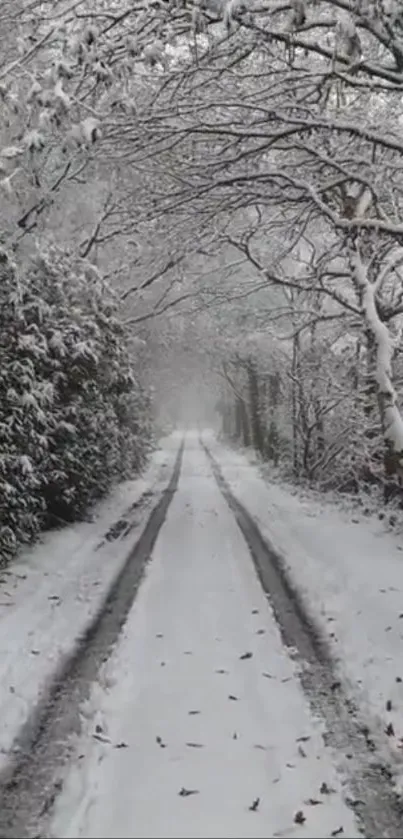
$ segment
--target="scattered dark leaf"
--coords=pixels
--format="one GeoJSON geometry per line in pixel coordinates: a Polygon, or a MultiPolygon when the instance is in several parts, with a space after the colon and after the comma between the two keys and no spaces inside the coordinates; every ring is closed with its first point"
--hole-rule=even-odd
{"type": "Polygon", "coordinates": [[[286,767],[289,768],[295,768],[295,764],[290,763],[286,763],[286,767]]]}
{"type": "Polygon", "coordinates": [[[285,683],[290,682],[292,679],[292,677],[286,677],[280,680],[282,681],[280,682],[285,683]]]}
{"type": "Polygon", "coordinates": [[[238,699],[239,698],[234,695],[230,694],[228,697],[229,699],[233,701],[237,701],[238,699]]]}
{"type": "Polygon", "coordinates": [[[122,741],[115,745],[115,748],[118,749],[128,748],[128,744],[126,742],[122,741]]]}
{"type": "Polygon", "coordinates": [[[48,596],[48,600],[51,601],[56,601],[60,600],[60,596],[58,595],[50,595],[52,596],[48,596]]]}
{"type": "Polygon", "coordinates": [[[36,649],[32,649],[31,652],[31,654],[35,655],[39,655],[40,653],[40,651],[36,649]]]}
{"type": "Polygon", "coordinates": [[[386,702],[386,710],[390,712],[392,709],[392,702],[389,698],[386,702]]]}
{"type": "Polygon", "coordinates": [[[256,634],[260,635],[265,634],[265,629],[261,629],[257,630],[256,634]]]}
{"type": "Polygon", "coordinates": [[[335,792],[335,791],[336,790],[329,786],[326,782],[322,782],[320,789],[320,793],[323,795],[329,795],[335,792]]]}
{"type": "Polygon", "coordinates": [[[331,837],[335,837],[344,833],[344,829],[342,826],[336,829],[331,832],[331,837]]]}
{"type": "Polygon", "coordinates": [[[386,735],[389,736],[394,736],[394,734],[395,734],[393,725],[390,721],[387,726],[385,730],[386,735]]]}
{"type": "Polygon", "coordinates": [[[15,693],[15,687],[11,685],[10,687],[9,685],[9,692],[13,694],[15,693]]]}
{"type": "Polygon", "coordinates": [[[300,744],[298,747],[298,752],[301,757],[306,758],[306,753],[300,744]]]}
{"type": "Polygon", "coordinates": [[[310,740],[310,736],[302,736],[297,738],[296,742],[308,742],[310,740]]]}
{"type": "Polygon", "coordinates": [[[274,678],[271,674],[267,672],[263,672],[262,675],[267,678],[270,679],[274,678]]]}
{"type": "Polygon", "coordinates": [[[365,738],[366,738],[369,736],[370,732],[370,728],[366,725],[361,725],[359,729],[360,733],[362,733],[365,738]]]}
{"type": "Polygon", "coordinates": [[[385,628],[385,632],[387,632],[391,631],[392,627],[390,625],[385,628]]]}
{"type": "Polygon", "coordinates": [[[266,750],[266,747],[260,744],[256,744],[255,743],[254,748],[262,750],[266,750]]]}
{"type": "Polygon", "coordinates": [[[192,655],[192,651],[184,651],[184,655],[192,655]]]}
{"type": "Polygon", "coordinates": [[[349,797],[346,797],[346,801],[347,805],[353,808],[360,807],[358,806],[365,805],[363,801],[359,799],[353,799],[349,797]]]}
{"type": "Polygon", "coordinates": [[[402,677],[398,676],[397,676],[395,681],[397,682],[395,683],[401,683],[402,681],[402,677]]]}
{"type": "Polygon", "coordinates": [[[387,778],[388,781],[392,780],[393,776],[392,772],[385,764],[379,763],[380,764],[375,764],[373,768],[380,773],[383,777],[387,778]]]}
{"type": "Polygon", "coordinates": [[[199,791],[195,789],[187,789],[183,787],[182,787],[178,794],[182,797],[187,797],[199,793],[199,791]]]}
{"type": "Polygon", "coordinates": [[[111,741],[106,737],[100,734],[95,733],[92,735],[94,739],[95,739],[102,743],[110,743],[111,741]]]}
{"type": "Polygon", "coordinates": [[[187,741],[186,746],[194,748],[202,748],[204,747],[203,744],[195,742],[188,742],[187,741]]]}
{"type": "Polygon", "coordinates": [[[95,731],[99,734],[103,733],[103,728],[100,724],[96,724],[95,731]]]}
{"type": "Polygon", "coordinates": [[[304,803],[307,805],[314,806],[321,805],[323,802],[318,799],[312,798],[308,798],[304,803]]]}
{"type": "Polygon", "coordinates": [[[167,745],[163,742],[161,737],[159,736],[157,736],[156,739],[157,744],[162,748],[165,748],[166,746],[167,745]]]}
{"type": "Polygon", "coordinates": [[[374,751],[376,750],[376,746],[374,740],[370,739],[372,738],[367,738],[366,743],[367,747],[370,751],[374,751]]]}
{"type": "Polygon", "coordinates": [[[159,633],[155,635],[157,636],[155,637],[159,638],[163,638],[163,634],[161,633],[159,633]]]}
{"type": "Polygon", "coordinates": [[[244,660],[252,658],[253,654],[252,652],[246,652],[240,656],[240,660],[244,660]]]}
{"type": "Polygon", "coordinates": [[[294,822],[297,824],[304,824],[304,823],[306,820],[306,818],[302,810],[298,810],[295,815],[294,818],[294,822]]]}
{"type": "Polygon", "coordinates": [[[251,613],[254,614],[258,614],[259,612],[259,610],[257,609],[253,609],[251,613]]]}
{"type": "Polygon", "coordinates": [[[215,672],[219,674],[227,674],[228,672],[227,670],[220,668],[222,669],[217,669],[215,672]]]}
{"type": "Polygon", "coordinates": [[[200,710],[191,710],[187,713],[190,715],[196,715],[201,713],[200,710]]]}
{"type": "Polygon", "coordinates": [[[236,740],[237,738],[238,740],[238,735],[236,731],[235,733],[234,731],[232,739],[236,740]]]}
{"type": "Polygon", "coordinates": [[[256,812],[259,806],[260,802],[260,797],[257,797],[252,803],[249,807],[249,810],[253,812],[256,812]]]}

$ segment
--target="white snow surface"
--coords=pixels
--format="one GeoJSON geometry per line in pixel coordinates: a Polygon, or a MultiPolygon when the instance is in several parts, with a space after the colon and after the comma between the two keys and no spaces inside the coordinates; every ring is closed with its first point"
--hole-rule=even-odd
{"type": "Polygon", "coordinates": [[[129,537],[107,542],[99,547],[105,533],[145,491],[151,490],[157,495],[168,483],[180,441],[180,436],[173,436],[161,442],[161,447],[153,453],[149,467],[142,477],[119,485],[93,512],[92,520],[47,533],[38,545],[23,552],[20,558],[8,569],[0,571],[0,770],[4,766],[15,738],[20,728],[26,721],[32,708],[46,689],[56,667],[66,655],[72,652],[78,639],[97,612],[105,595],[124,562],[128,553],[144,522],[140,513],[138,527],[129,537]]]}
{"type": "MultiPolygon", "coordinates": [[[[83,707],[83,731],[77,743],[77,759],[70,768],[56,807],[50,835],[60,837],[269,837],[326,837],[343,826],[345,837],[359,836],[352,811],[344,804],[342,780],[334,768],[331,752],[323,745],[321,722],[313,719],[299,682],[296,663],[286,653],[267,598],[263,593],[243,537],[213,477],[207,458],[196,437],[188,434],[179,485],[154,548],[153,557],[115,651],[105,666],[88,702],[83,707]],[[319,793],[323,781],[333,790],[329,796],[319,793]],[[302,825],[293,820],[301,809],[306,819],[302,825]],[[191,795],[180,795],[181,790],[194,791],[191,795]]],[[[222,450],[230,464],[232,455],[222,450]]]]}
{"type": "Polygon", "coordinates": [[[367,517],[354,510],[351,514],[309,495],[302,498],[277,483],[262,479],[258,464],[250,462],[249,456],[219,443],[212,434],[205,434],[205,440],[220,465],[223,474],[233,493],[255,519],[265,537],[280,555],[292,581],[302,595],[308,610],[328,640],[338,665],[340,674],[358,703],[364,719],[368,713],[379,734],[378,745],[384,747],[386,759],[391,759],[394,766],[396,782],[403,789],[403,604],[403,534],[386,532],[384,523],[373,517],[367,517]],[[391,722],[395,735],[387,737],[386,728],[391,722]]]}

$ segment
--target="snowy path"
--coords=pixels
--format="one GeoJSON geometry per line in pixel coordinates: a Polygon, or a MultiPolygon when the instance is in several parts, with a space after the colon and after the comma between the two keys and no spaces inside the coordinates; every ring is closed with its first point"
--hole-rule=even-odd
{"type": "Polygon", "coordinates": [[[80,756],[69,772],[55,811],[51,834],[58,837],[237,837],[332,836],[342,828],[346,837],[359,836],[352,811],[343,802],[341,782],[333,766],[332,753],[323,746],[321,722],[313,720],[298,680],[296,666],[284,650],[278,630],[241,533],[218,488],[206,456],[195,437],[188,436],[179,485],[156,545],[146,576],[114,654],[105,666],[84,712],[84,730],[77,745],[80,756]],[[293,820],[299,810],[303,812],[304,823],[293,820]],[[320,792],[323,783],[331,794],[320,792]],[[181,790],[194,792],[180,795],[181,790]]]}

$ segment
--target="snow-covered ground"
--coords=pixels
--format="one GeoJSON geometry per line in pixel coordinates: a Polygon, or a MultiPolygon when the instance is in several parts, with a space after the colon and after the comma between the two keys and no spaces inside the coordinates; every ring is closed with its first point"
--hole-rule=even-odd
{"type": "Polygon", "coordinates": [[[145,491],[154,493],[153,504],[158,500],[158,495],[168,483],[181,437],[173,436],[161,443],[161,447],[153,454],[149,467],[141,478],[121,484],[94,510],[91,522],[82,523],[46,534],[41,542],[33,548],[26,550],[10,568],[0,572],[0,769],[4,765],[15,737],[44,690],[61,659],[73,650],[76,642],[98,610],[108,588],[125,561],[128,551],[141,530],[144,516],[138,515],[139,529],[133,530],[128,538],[105,541],[103,537],[108,530],[145,491]]]}
{"type": "Polygon", "coordinates": [[[351,514],[309,497],[300,498],[278,484],[264,481],[257,465],[250,462],[246,456],[217,442],[211,434],[205,434],[205,440],[217,461],[232,491],[254,517],[266,538],[281,555],[293,581],[303,595],[308,608],[326,636],[338,661],[342,676],[348,682],[364,716],[367,712],[378,721],[380,739],[384,741],[385,753],[392,754],[396,763],[397,776],[403,772],[403,543],[401,535],[386,532],[383,523],[374,517],[360,516],[356,510],[351,514]]]}
{"type": "Polygon", "coordinates": [[[83,733],[77,744],[77,758],[68,774],[56,808],[51,834],[58,837],[284,837],[294,836],[326,837],[344,831],[344,836],[358,836],[353,814],[343,801],[341,781],[332,765],[332,756],[323,743],[320,723],[312,718],[297,675],[295,663],[286,654],[269,603],[260,586],[247,547],[235,521],[215,482],[206,456],[195,437],[188,436],[179,486],[157,541],[152,559],[120,640],[83,710],[83,733]]]}

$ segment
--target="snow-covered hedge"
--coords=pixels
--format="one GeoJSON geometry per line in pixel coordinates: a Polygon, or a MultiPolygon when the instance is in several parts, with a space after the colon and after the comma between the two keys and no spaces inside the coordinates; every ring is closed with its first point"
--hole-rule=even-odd
{"type": "Polygon", "coordinates": [[[73,257],[55,247],[37,255],[27,268],[21,270],[5,251],[0,251],[0,557],[3,562],[13,554],[21,543],[29,541],[43,527],[80,518],[96,498],[101,496],[117,478],[130,476],[141,467],[149,447],[150,429],[148,397],[135,375],[123,328],[117,317],[116,304],[111,290],[93,266],[85,260],[73,257]]]}

